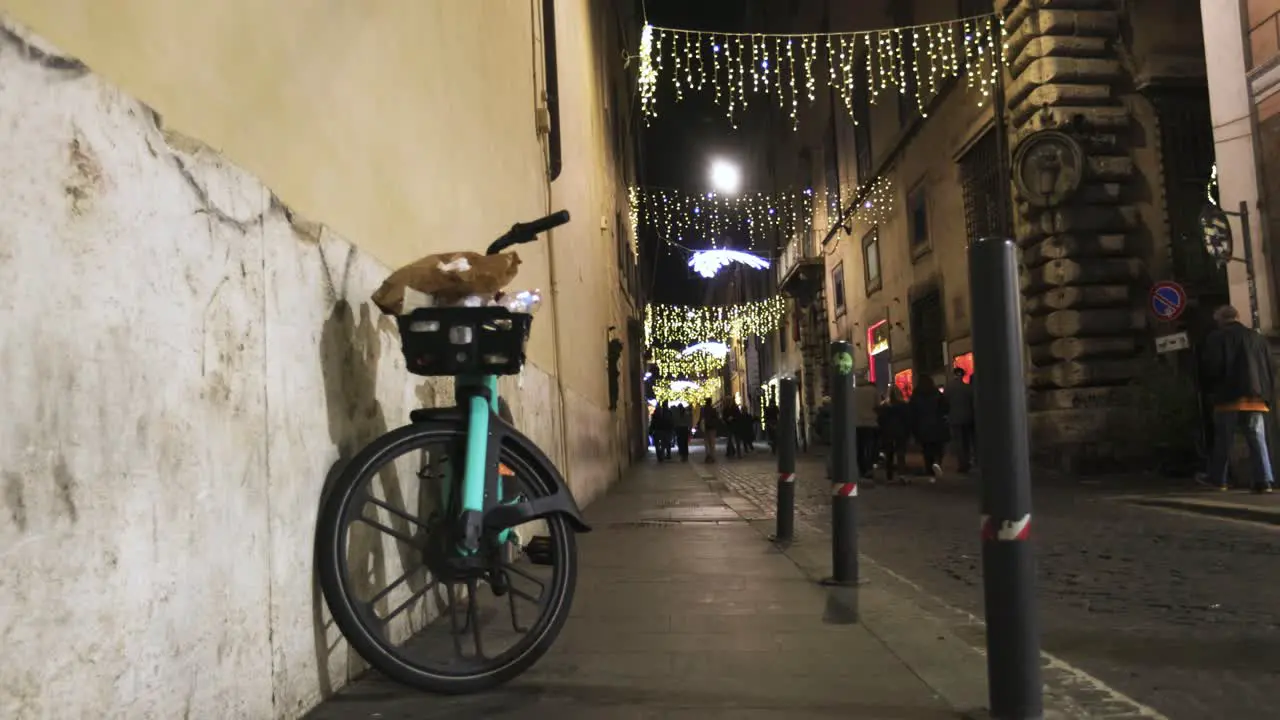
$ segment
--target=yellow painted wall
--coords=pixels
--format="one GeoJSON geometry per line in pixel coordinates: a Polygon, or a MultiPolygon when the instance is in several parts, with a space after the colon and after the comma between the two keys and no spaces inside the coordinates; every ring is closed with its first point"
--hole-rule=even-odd
{"type": "Polygon", "coordinates": [[[225,0],[210,3],[175,0],[2,0],[2,8],[160,112],[168,125],[200,139],[254,173],[302,214],[323,221],[388,264],[400,264],[441,246],[477,245],[515,219],[539,212],[544,165],[534,128],[534,4],[527,0],[484,0],[476,3],[403,0],[225,0]]]}
{"type": "MultiPolygon", "coordinates": [[[[552,308],[542,310],[530,342],[530,360],[598,407],[607,406],[605,362],[606,329],[614,325],[623,336],[630,305],[622,293],[615,247],[615,212],[625,208],[625,181],[619,179],[605,107],[613,105],[605,80],[621,54],[616,3],[570,0],[557,3],[564,174],[548,189],[545,152],[535,118],[542,96],[541,2],[534,0],[222,0],[210,3],[150,0],[0,0],[0,8],[159,111],[167,126],[196,137],[263,179],[293,210],[328,226],[392,267],[442,250],[479,249],[513,223],[566,207],[574,223],[552,234],[558,263],[556,297],[568,316],[561,340],[574,346],[556,364],[552,308]]],[[[551,291],[546,241],[519,249],[524,262],[517,285],[551,291]]]]}

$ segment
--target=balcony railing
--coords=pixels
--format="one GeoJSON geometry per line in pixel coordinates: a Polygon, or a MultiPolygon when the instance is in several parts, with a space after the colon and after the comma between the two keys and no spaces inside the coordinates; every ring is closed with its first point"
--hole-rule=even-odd
{"type": "Polygon", "coordinates": [[[777,282],[780,287],[792,271],[800,264],[822,260],[820,256],[814,252],[813,244],[810,237],[806,236],[793,236],[784,249],[781,256],[775,264],[777,282]]]}

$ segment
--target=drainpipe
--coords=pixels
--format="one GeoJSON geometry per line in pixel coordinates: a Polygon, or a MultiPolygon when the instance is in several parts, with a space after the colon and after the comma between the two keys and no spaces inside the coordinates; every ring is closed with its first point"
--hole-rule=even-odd
{"type": "MultiPolygon", "coordinates": [[[[546,214],[554,213],[554,201],[552,183],[560,174],[562,169],[562,154],[558,89],[558,73],[555,4],[554,0],[542,0],[542,19],[546,104],[549,123],[547,135],[548,169],[546,184],[546,214]]],[[[546,237],[553,329],[553,354],[558,400],[558,411],[560,422],[559,444],[562,459],[561,470],[567,481],[572,479],[569,463],[568,425],[564,369],[562,365],[561,296],[556,265],[555,239],[556,231],[552,229],[546,237]]]]}

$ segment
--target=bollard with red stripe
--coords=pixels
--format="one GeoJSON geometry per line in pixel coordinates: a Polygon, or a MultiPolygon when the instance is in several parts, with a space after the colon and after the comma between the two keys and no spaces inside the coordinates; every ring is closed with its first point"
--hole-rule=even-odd
{"type": "Polygon", "coordinates": [[[795,378],[782,378],[779,382],[779,413],[777,445],[778,466],[776,532],[771,538],[774,542],[790,542],[794,536],[794,520],[796,452],[797,398],[795,378]]]}
{"type": "Polygon", "coordinates": [[[832,342],[831,427],[832,535],[832,576],[826,584],[841,586],[856,586],[859,581],[859,567],[856,514],[858,493],[853,414],[853,349],[850,343],[843,341],[832,342]]]}
{"type": "Polygon", "coordinates": [[[1041,720],[1043,709],[1040,650],[1035,603],[1035,566],[1031,543],[1032,523],[1028,416],[1017,245],[1011,240],[1000,238],[977,239],[969,249],[974,361],[981,379],[974,382],[975,419],[985,438],[999,438],[1003,441],[979,444],[981,470],[981,542],[986,630],[990,715],[997,720],[1041,720]]]}

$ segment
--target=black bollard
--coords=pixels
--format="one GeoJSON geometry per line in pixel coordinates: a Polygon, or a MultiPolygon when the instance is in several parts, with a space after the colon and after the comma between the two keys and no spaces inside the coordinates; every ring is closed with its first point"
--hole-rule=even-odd
{"type": "Polygon", "coordinates": [[[796,383],[794,378],[784,378],[779,381],[779,417],[776,431],[778,479],[777,492],[776,533],[771,539],[776,542],[790,542],[794,537],[794,518],[796,454],[796,427],[797,405],[796,383]]]}
{"type": "Polygon", "coordinates": [[[1038,628],[1035,604],[1035,567],[1033,549],[1029,540],[1031,525],[1030,457],[1020,289],[1017,248],[1012,239],[984,238],[972,244],[969,255],[974,364],[982,379],[975,386],[976,425],[985,438],[1001,438],[1002,442],[983,442],[978,448],[981,465],[981,531],[990,713],[997,720],[1041,720],[1043,705],[1038,628]]]}
{"type": "Polygon", "coordinates": [[[827,584],[845,586],[858,585],[859,567],[856,516],[858,491],[853,414],[853,347],[848,341],[832,342],[831,423],[831,457],[830,466],[832,489],[832,544],[833,574],[827,584]]]}

